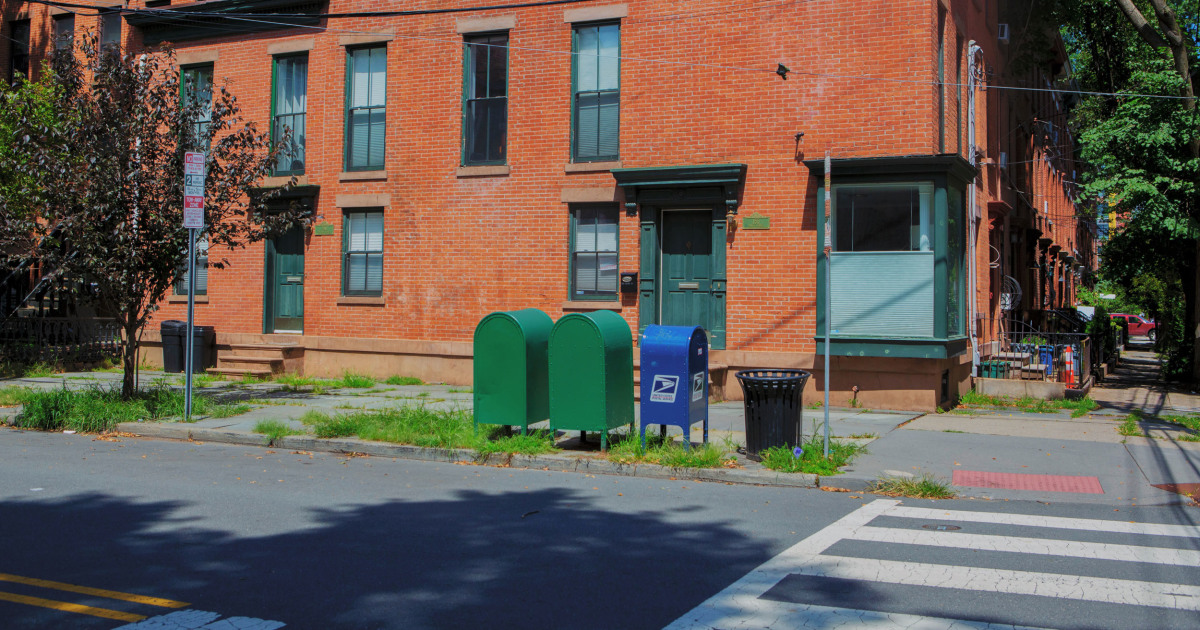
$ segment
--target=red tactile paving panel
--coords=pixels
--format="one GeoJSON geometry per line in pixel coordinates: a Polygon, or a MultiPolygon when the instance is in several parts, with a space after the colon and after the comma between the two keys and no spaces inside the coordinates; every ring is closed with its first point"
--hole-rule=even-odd
{"type": "Polygon", "coordinates": [[[953,470],[952,483],[959,486],[1062,492],[1100,494],[1104,493],[1097,476],[1077,476],[991,472],[960,470],[953,470]]]}

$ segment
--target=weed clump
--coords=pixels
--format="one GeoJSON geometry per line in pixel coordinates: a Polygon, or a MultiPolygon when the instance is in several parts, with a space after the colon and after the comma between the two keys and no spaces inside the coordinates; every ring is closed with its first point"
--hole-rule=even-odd
{"type": "Polygon", "coordinates": [[[929,474],[917,478],[883,477],[872,483],[868,488],[868,492],[890,496],[899,496],[915,498],[938,499],[951,499],[957,496],[947,483],[929,474]]]}

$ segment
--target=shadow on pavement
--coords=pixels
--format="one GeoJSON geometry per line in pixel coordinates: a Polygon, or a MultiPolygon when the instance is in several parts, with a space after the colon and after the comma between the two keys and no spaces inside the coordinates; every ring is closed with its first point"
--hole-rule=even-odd
{"type": "MultiPolygon", "coordinates": [[[[584,494],[564,488],[523,492],[460,491],[452,501],[391,501],[377,505],[332,506],[312,511],[308,527],[258,538],[200,526],[178,513],[192,507],[186,502],[133,502],[103,494],[78,495],[47,503],[21,500],[0,502],[0,537],[6,549],[0,572],[51,579],[68,577],[74,583],[185,601],[194,609],[282,621],[295,628],[660,628],[767,559],[767,550],[721,522],[687,523],[668,510],[619,515],[599,508],[584,494]]],[[[16,617],[5,620],[6,628],[51,627],[63,614],[16,605],[16,617]]],[[[155,615],[171,611],[73,595],[70,601],[155,615]]],[[[112,628],[122,623],[71,615],[76,628],[112,628]]]]}

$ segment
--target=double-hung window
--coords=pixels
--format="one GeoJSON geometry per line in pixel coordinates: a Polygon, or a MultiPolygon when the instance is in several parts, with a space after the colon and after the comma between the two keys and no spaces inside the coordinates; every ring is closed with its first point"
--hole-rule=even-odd
{"type": "Polygon", "coordinates": [[[18,75],[28,77],[29,71],[30,43],[30,20],[24,20],[9,22],[9,82],[16,82],[18,75]]]}
{"type": "Polygon", "coordinates": [[[466,40],[465,49],[464,122],[463,126],[464,138],[463,163],[467,165],[504,164],[507,153],[507,90],[508,34],[500,33],[472,37],[466,40]]]}
{"type": "Polygon", "coordinates": [[[347,171],[384,170],[385,144],[385,110],[387,81],[386,72],[386,46],[375,46],[364,48],[349,49],[347,53],[347,79],[346,148],[345,162],[347,171]]]}
{"type": "Polygon", "coordinates": [[[619,156],[620,32],[618,24],[578,25],[573,32],[573,83],[572,96],[573,162],[617,160],[619,156]]]}
{"type": "Polygon", "coordinates": [[[571,213],[570,300],[618,300],[618,207],[610,204],[572,206],[571,213]]]}
{"type": "MultiPolygon", "coordinates": [[[[207,295],[208,267],[208,244],[206,239],[197,239],[196,246],[195,266],[196,272],[196,295],[207,295]]],[[[175,295],[188,295],[188,274],[187,261],[183,262],[174,289],[175,295]]]]}
{"type": "Polygon", "coordinates": [[[382,296],[383,264],[383,209],[370,210],[354,210],[345,212],[343,226],[343,296],[382,296]]]}
{"type": "Polygon", "coordinates": [[[74,14],[67,13],[53,16],[53,24],[54,46],[55,50],[69,50],[73,48],[73,43],[75,24],[75,18],[74,14]]]}
{"type": "Polygon", "coordinates": [[[280,57],[275,58],[273,107],[272,118],[273,122],[272,133],[273,144],[278,150],[274,171],[276,175],[303,174],[305,167],[307,89],[308,59],[306,54],[280,57]]]}
{"type": "Polygon", "coordinates": [[[122,15],[120,9],[109,9],[100,11],[100,43],[102,47],[107,47],[111,46],[119,48],[122,37],[122,15]]]}
{"type": "Polygon", "coordinates": [[[209,146],[211,139],[209,135],[212,116],[212,96],[213,68],[211,64],[184,67],[181,72],[181,94],[184,105],[191,110],[192,121],[191,130],[191,138],[192,146],[198,149],[204,149],[209,146]]]}

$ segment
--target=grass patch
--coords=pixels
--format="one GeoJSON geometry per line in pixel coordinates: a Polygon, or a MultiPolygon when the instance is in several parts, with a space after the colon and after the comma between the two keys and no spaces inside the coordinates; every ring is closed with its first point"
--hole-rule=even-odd
{"type": "Polygon", "coordinates": [[[299,420],[312,428],[314,435],[321,438],[356,437],[367,440],[389,442],[427,447],[450,448],[468,448],[478,445],[472,414],[463,410],[436,410],[417,405],[408,405],[387,410],[363,411],[332,415],[315,411],[306,412],[299,420]]]}
{"type": "Polygon", "coordinates": [[[792,473],[797,472],[810,473],[826,476],[841,474],[840,468],[848,465],[859,455],[868,452],[865,446],[850,442],[842,442],[831,438],[829,458],[824,457],[824,438],[817,434],[815,428],[809,439],[802,444],[802,453],[798,458],[792,446],[771,447],[759,453],[763,465],[769,469],[792,473]]]}
{"type": "Polygon", "coordinates": [[[874,433],[861,433],[857,434],[852,434],[848,436],[851,439],[874,439],[878,438],[878,435],[874,433]]]}
{"type": "Polygon", "coordinates": [[[265,435],[269,438],[272,444],[284,436],[297,435],[304,435],[305,431],[293,428],[285,423],[277,420],[263,420],[254,425],[253,432],[265,435]]]}
{"type": "Polygon", "coordinates": [[[55,366],[51,364],[43,362],[38,362],[24,367],[22,376],[32,378],[48,377],[55,373],[55,366]]]}
{"type": "Polygon", "coordinates": [[[271,381],[270,377],[262,377],[251,374],[245,374],[240,378],[239,384],[244,386],[249,385],[263,384],[271,381]]]}
{"type": "Polygon", "coordinates": [[[23,404],[35,390],[29,387],[17,386],[0,387],[0,407],[9,407],[23,404]]]}
{"type": "Polygon", "coordinates": [[[1178,441],[1191,442],[1200,442],[1200,435],[1185,434],[1179,436],[1176,438],[1178,441]]]}
{"type": "MultiPolygon", "coordinates": [[[[208,406],[208,411],[206,415],[211,418],[226,418],[247,413],[253,409],[251,405],[244,403],[229,404],[225,403],[215,403],[208,406]]],[[[195,408],[196,397],[193,397],[193,405],[195,408]]]]}
{"type": "Polygon", "coordinates": [[[992,407],[1015,408],[1036,412],[1054,412],[1062,410],[1072,410],[1072,417],[1079,417],[1099,407],[1098,403],[1089,397],[1076,400],[1067,399],[1055,400],[1050,400],[1028,397],[1014,399],[1009,397],[985,395],[972,390],[960,395],[959,405],[963,407],[992,407]]]}
{"type": "Polygon", "coordinates": [[[205,373],[201,374],[194,374],[192,379],[194,387],[208,387],[219,381],[224,380],[216,376],[205,373]]]}
{"type": "Polygon", "coordinates": [[[646,434],[646,447],[643,448],[640,435],[634,431],[628,434],[613,434],[608,453],[608,460],[620,463],[635,463],[640,462],[651,463],[673,468],[715,468],[729,465],[736,460],[726,456],[724,450],[712,444],[694,445],[688,450],[682,443],[660,434],[646,434]]]}
{"type": "Polygon", "coordinates": [[[951,499],[957,496],[947,483],[928,474],[916,478],[884,477],[872,483],[868,488],[869,492],[891,496],[899,496],[915,498],[938,499],[951,499]]]}
{"type": "Polygon", "coordinates": [[[482,427],[475,448],[482,455],[487,455],[501,453],[536,455],[555,452],[559,450],[555,445],[553,432],[546,430],[534,430],[525,435],[517,434],[510,435],[506,427],[496,427],[485,433],[482,427]]]}
{"type": "Polygon", "coordinates": [[[452,387],[447,390],[447,393],[461,393],[468,394],[473,393],[473,388],[460,388],[452,387]]]}
{"type": "Polygon", "coordinates": [[[1200,432],[1200,416],[1194,415],[1188,415],[1169,414],[1157,416],[1159,420],[1181,426],[1194,431],[1200,432]]]}
{"type": "Polygon", "coordinates": [[[1121,425],[1117,427],[1117,432],[1121,435],[1129,437],[1144,437],[1146,434],[1139,424],[1137,415],[1131,415],[1124,420],[1121,425]]]}
{"type": "MultiPolygon", "coordinates": [[[[104,388],[94,385],[83,390],[71,390],[64,388],[42,391],[31,391],[23,397],[24,410],[16,419],[16,426],[52,431],[71,430],[82,432],[100,432],[110,430],[118,423],[162,419],[182,416],[184,408],[184,392],[162,386],[139,391],[129,400],[122,399],[119,386],[104,388]]],[[[219,403],[205,396],[193,396],[192,416],[228,417],[249,411],[251,406],[243,404],[234,405],[219,403]]]]}
{"type": "Polygon", "coordinates": [[[424,383],[421,379],[409,376],[394,375],[389,377],[384,382],[389,385],[400,386],[404,386],[423,385],[424,383]]]}
{"type": "Polygon", "coordinates": [[[376,380],[368,376],[362,374],[349,371],[344,371],[341,379],[335,383],[329,383],[335,387],[354,388],[365,389],[374,387],[376,380]]]}
{"type": "Polygon", "coordinates": [[[957,430],[952,430],[946,429],[948,430],[943,430],[943,432],[950,433],[957,433],[961,434],[966,432],[965,431],[957,430]]]}

